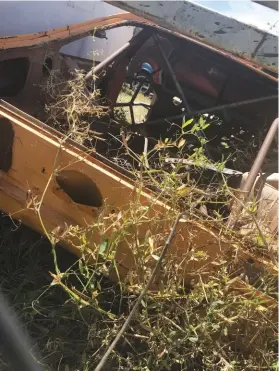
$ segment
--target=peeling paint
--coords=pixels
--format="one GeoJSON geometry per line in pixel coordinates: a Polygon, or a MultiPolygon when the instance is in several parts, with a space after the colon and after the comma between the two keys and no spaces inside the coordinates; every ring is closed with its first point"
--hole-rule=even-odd
{"type": "Polygon", "coordinates": [[[160,4],[156,1],[105,1],[130,12],[169,30],[185,36],[194,38],[203,35],[202,42],[207,45],[223,51],[235,56],[239,56],[248,62],[252,62],[266,69],[274,72],[278,72],[278,57],[274,50],[278,51],[278,38],[274,35],[261,30],[255,27],[236,20],[187,1],[181,2],[165,2],[160,4]],[[144,3],[145,9],[141,8],[144,3]],[[146,8],[147,4],[150,7],[146,8]]]}
{"type": "Polygon", "coordinates": [[[221,29],[219,30],[214,31],[215,34],[221,34],[219,35],[224,34],[228,33],[221,29]]]}

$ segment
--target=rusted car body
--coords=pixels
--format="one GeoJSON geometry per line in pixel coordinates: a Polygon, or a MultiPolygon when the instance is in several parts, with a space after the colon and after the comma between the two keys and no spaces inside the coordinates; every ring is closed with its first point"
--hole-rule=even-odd
{"type": "Polygon", "coordinates": [[[278,48],[277,37],[271,33],[266,32],[255,27],[241,22],[204,7],[190,1],[171,3],[156,1],[132,1],[106,1],[139,16],[176,33],[190,37],[216,49],[225,53],[227,52],[231,55],[237,56],[246,61],[269,70],[276,72],[278,71],[278,48]]]}
{"type": "Polygon", "coordinates": [[[65,45],[71,42],[93,34],[97,37],[105,37],[105,33],[101,31],[98,33],[95,29],[109,28],[122,23],[124,18],[120,16],[104,18],[82,23],[34,34],[30,34],[11,37],[4,37],[0,38],[0,97],[7,100],[31,114],[37,117],[44,118],[44,113],[45,97],[42,91],[42,87],[52,70],[63,70],[69,68],[81,68],[87,70],[91,68],[93,62],[80,58],[74,58],[74,61],[60,53],[60,49],[65,45]]]}
{"type": "MultiPolygon", "coordinates": [[[[171,78],[165,66],[159,51],[154,46],[152,31],[160,31],[162,46],[166,53],[172,53],[170,60],[178,80],[182,86],[193,111],[210,108],[223,104],[271,96],[277,93],[277,79],[275,73],[277,69],[277,38],[272,35],[265,36],[258,30],[253,30],[250,26],[251,32],[258,33],[258,45],[253,43],[253,51],[239,54],[231,48],[229,53],[218,45],[213,45],[197,35],[181,30],[175,26],[175,31],[161,20],[156,23],[155,17],[151,22],[145,6],[145,12],[136,11],[146,18],[142,18],[130,13],[121,14],[49,31],[42,33],[12,37],[0,38],[0,67],[1,79],[0,96],[30,113],[42,118],[45,97],[41,92],[41,87],[49,70],[60,70],[65,64],[65,56],[58,54],[61,47],[71,41],[79,39],[95,32],[96,36],[104,37],[104,30],[116,27],[123,27],[131,25],[150,30],[150,38],[143,46],[139,45],[135,57],[127,62],[131,73],[138,69],[142,62],[147,61],[154,65],[154,69],[163,69],[165,75],[163,86],[170,88],[171,78]],[[263,59],[251,56],[258,49],[257,55],[261,56],[265,44],[263,59]],[[270,48],[274,49],[271,54],[270,48]]],[[[235,121],[242,121],[242,125],[258,127],[273,120],[276,115],[277,107],[277,102],[269,100],[232,109],[228,108],[217,112],[230,124],[235,121]]],[[[161,111],[159,115],[155,108],[149,115],[149,120],[171,116],[177,112],[170,101],[169,93],[159,91],[158,101],[164,102],[163,106],[168,113],[161,111]]],[[[87,60],[80,61],[76,60],[71,64],[87,69],[91,67],[87,60]]],[[[121,86],[124,78],[120,75],[118,70],[117,83],[121,86]]],[[[241,50],[245,50],[250,41],[247,37],[241,50]]],[[[133,2],[133,9],[137,9],[137,2],[133,2]]],[[[120,1],[122,7],[128,8],[126,4],[120,1]]],[[[220,16],[225,23],[227,17],[220,16]]],[[[221,27],[215,24],[216,31],[221,27]]]]}
{"type": "MultiPolygon", "coordinates": [[[[187,1],[174,3],[162,2],[121,1],[113,3],[123,9],[142,17],[172,33],[161,33],[160,43],[165,54],[169,59],[172,68],[172,72],[167,68],[156,42],[152,36],[138,52],[129,65],[130,75],[138,70],[142,62],[148,62],[158,74],[164,72],[161,83],[154,86],[158,99],[158,104],[153,106],[148,115],[148,124],[157,120],[158,126],[154,123],[154,130],[148,125],[149,133],[158,132],[163,120],[167,119],[171,120],[179,113],[179,108],[173,106],[171,98],[175,91],[172,74],[176,77],[192,112],[209,109],[223,120],[227,124],[220,128],[223,136],[233,135],[242,128],[246,132],[245,141],[250,140],[257,130],[262,130],[264,123],[271,122],[277,115],[277,99],[270,101],[261,101],[250,104],[236,106],[232,109],[228,106],[214,112],[214,107],[273,95],[277,96],[278,46],[278,41],[276,36],[247,25],[187,1]],[[168,89],[163,90],[162,86],[168,89]]],[[[155,80],[159,77],[155,74],[155,80]]]]}
{"type": "MultiPolygon", "coordinates": [[[[135,26],[144,29],[118,52],[89,71],[86,77],[88,81],[105,69],[107,73],[97,81],[103,96],[107,97],[112,109],[120,107],[117,100],[128,73],[133,74],[143,62],[157,63],[155,68],[163,71],[163,78],[153,80],[154,99],[148,108],[148,115],[144,122],[136,123],[132,115],[134,100],[127,104],[131,112],[131,131],[142,132],[145,137],[163,137],[167,135],[165,129],[169,122],[181,122],[183,116],[196,116],[208,112],[221,117],[224,121],[223,130],[213,129],[212,136],[216,142],[220,142],[222,137],[245,128],[247,140],[259,130],[264,132],[277,116],[277,81],[272,56],[246,55],[220,49],[220,45],[204,43],[200,35],[190,34],[160,21],[143,13],[145,19],[131,13],[125,13],[34,35],[27,35],[10,38],[0,38],[0,64],[8,69],[20,58],[24,60],[21,71],[25,71],[23,79],[21,73],[14,78],[13,72],[5,74],[7,80],[0,92],[1,97],[34,116],[43,117],[42,110],[46,100],[40,88],[51,69],[71,69],[65,58],[58,53],[62,45],[94,31],[102,37],[105,30],[117,27],[135,26]],[[180,96],[183,108],[173,104],[174,96],[180,96]],[[16,89],[17,82],[22,79],[21,89],[16,89]]],[[[82,252],[70,238],[63,239],[63,233],[70,224],[83,228],[95,222],[102,211],[104,200],[108,200],[110,207],[105,209],[108,214],[128,210],[135,190],[133,181],[101,157],[88,155],[86,149],[70,141],[61,144],[61,135],[8,103],[0,101],[0,139],[1,162],[0,181],[0,209],[44,234],[58,233],[60,242],[80,256],[82,252]],[[39,202],[41,220],[35,212],[39,202]]],[[[211,227],[206,230],[200,225],[181,219],[176,236],[169,252],[173,259],[180,259],[190,245],[207,253],[207,267],[214,268],[214,262],[221,253],[230,253],[234,247],[233,240],[220,239],[220,230],[211,227]]],[[[116,258],[121,278],[125,279],[129,271],[136,263],[126,241],[120,241],[116,258]]],[[[276,274],[277,269],[269,256],[244,250],[240,251],[244,260],[252,259],[259,268],[276,274]]],[[[142,205],[152,205],[150,212],[160,218],[168,207],[146,189],[139,195],[142,205]]],[[[196,277],[203,262],[186,260],[181,266],[181,275],[189,282],[196,277]]],[[[87,236],[91,246],[97,246],[105,236],[97,233],[93,239],[87,236]]],[[[163,231],[169,230],[169,224],[158,221],[154,228],[163,231]]],[[[147,229],[143,227],[139,238],[144,240],[147,229]]],[[[83,61],[73,61],[78,69],[83,61]]],[[[274,226],[274,209],[270,218],[274,226]]],[[[258,40],[258,50],[264,42],[258,40]]],[[[268,41],[273,45],[272,38],[267,37],[268,41]]],[[[248,171],[253,163],[247,163],[248,171]]],[[[272,197],[277,190],[273,186],[272,197]]],[[[110,275],[116,279],[114,270],[110,275]]],[[[124,2],[118,4],[126,8],[124,2]]]]}
{"type": "MultiPolygon", "coordinates": [[[[33,3],[35,2],[24,3],[17,1],[10,2],[6,1],[0,4],[1,19],[0,28],[0,37],[7,36],[8,37],[33,33],[64,27],[70,25],[116,14],[123,13],[122,10],[104,2],[77,2],[72,0],[70,1],[56,2],[50,5],[46,2],[33,3]]],[[[107,39],[101,39],[90,36],[86,36],[79,40],[74,41],[62,47],[61,53],[74,57],[86,59],[92,63],[93,58],[100,62],[120,47],[123,43],[128,41],[132,37],[133,31],[133,26],[128,29],[117,29],[107,32],[107,39]],[[114,42],[111,42],[112,37],[114,42]]]]}
{"type": "MultiPolygon", "coordinates": [[[[9,104],[0,100],[0,152],[1,156],[0,167],[0,209],[14,218],[19,220],[53,240],[58,239],[60,244],[80,256],[91,256],[91,252],[95,251],[103,240],[113,235],[113,228],[111,224],[111,214],[126,213],[136,196],[142,205],[150,206],[149,216],[155,218],[152,226],[143,222],[138,232],[138,241],[145,241],[147,229],[157,233],[168,233],[171,220],[164,221],[164,216],[169,206],[163,203],[149,189],[143,189],[138,196],[133,181],[113,167],[103,162],[99,155],[90,156],[86,148],[70,140],[61,144],[62,135],[58,132],[9,104]],[[83,230],[86,236],[86,246],[66,232],[70,226],[83,230]],[[107,220],[106,234],[102,230],[87,228],[97,222],[102,213],[102,224],[107,220]]],[[[223,238],[217,226],[197,223],[181,218],[174,238],[168,252],[169,259],[179,262],[175,273],[189,283],[196,281],[201,275],[205,279],[220,257],[232,253],[236,242],[233,238],[223,238]],[[193,246],[198,250],[207,253],[206,261],[185,260],[186,251],[191,255],[193,246]],[[206,264],[207,268],[205,274],[201,268],[206,264]],[[182,265],[181,256],[185,257],[182,265]]],[[[118,273],[124,281],[130,269],[136,269],[137,261],[129,247],[132,242],[127,237],[118,243],[116,258],[118,273]]],[[[267,271],[272,275],[277,274],[277,269],[268,256],[259,252],[253,252],[244,248],[237,252],[242,261],[253,260],[255,269],[267,271]]],[[[110,274],[113,279],[118,279],[112,265],[110,274]]]]}

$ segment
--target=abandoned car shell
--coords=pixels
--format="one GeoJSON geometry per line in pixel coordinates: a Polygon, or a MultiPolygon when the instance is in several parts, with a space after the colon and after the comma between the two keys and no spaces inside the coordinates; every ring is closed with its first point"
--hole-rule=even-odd
{"type": "MultiPolygon", "coordinates": [[[[105,30],[125,26],[134,26],[150,30],[150,36],[153,31],[158,31],[165,35],[162,39],[163,49],[173,44],[178,56],[174,62],[174,68],[179,80],[184,83],[187,94],[193,101],[193,108],[207,108],[219,104],[269,96],[277,93],[277,79],[269,70],[271,64],[276,64],[277,56],[274,45],[274,56],[261,60],[256,57],[246,57],[244,52],[240,55],[230,48],[229,52],[224,49],[210,45],[206,38],[202,39],[175,26],[167,29],[168,24],[147,20],[149,15],[144,12],[144,19],[130,13],[119,14],[61,28],[34,34],[0,38],[0,97],[44,121],[46,117],[44,110],[46,97],[41,88],[45,83],[51,70],[66,70],[75,68],[89,70],[93,64],[88,60],[73,59],[59,53],[61,47],[72,41],[94,33],[95,37],[105,37],[105,30]],[[195,63],[191,63],[194,57],[195,63]]],[[[270,122],[277,116],[276,103],[268,101],[257,105],[252,105],[234,110],[234,114],[239,117],[245,123],[257,123],[270,122]]],[[[160,68],[164,66],[157,49],[150,45],[150,40],[139,47],[136,55],[128,69],[132,71],[142,62],[148,62],[148,58],[160,68]]],[[[232,112],[228,109],[223,111],[224,118],[233,121],[230,117],[232,112]]],[[[276,38],[271,35],[267,38],[273,46],[276,38]]],[[[152,120],[165,115],[158,116],[153,109],[152,120]]],[[[258,32],[261,37],[261,32],[251,28],[251,32],[258,32]]],[[[246,37],[245,47],[251,42],[246,37]]],[[[135,8],[138,2],[133,2],[135,8]]],[[[222,16],[214,14],[217,18],[222,16]]],[[[197,18],[199,13],[195,12],[197,18]]]]}
{"type": "MultiPolygon", "coordinates": [[[[141,225],[138,238],[142,241],[146,239],[147,227],[168,235],[171,220],[165,221],[162,217],[169,207],[148,190],[141,190],[140,195],[132,180],[89,153],[87,148],[82,148],[71,141],[61,141],[62,135],[46,125],[2,100],[0,100],[0,152],[0,209],[41,233],[59,240],[62,244],[80,257],[84,252],[78,242],[67,235],[68,226],[77,227],[86,232],[88,226],[94,225],[101,213],[107,213],[107,219],[130,210],[131,202],[137,195],[141,205],[149,206],[148,210],[157,221],[153,226],[141,225]]],[[[277,88],[276,78],[259,64],[255,65],[241,57],[201,42],[198,38],[172,31],[131,14],[123,14],[34,35],[26,35],[13,38],[0,39],[0,63],[9,70],[14,63],[15,67],[12,73],[7,73],[6,84],[1,91],[1,96],[8,97],[29,113],[36,113],[34,98],[39,100],[40,85],[48,75],[49,70],[63,69],[67,61],[65,57],[59,55],[60,48],[66,43],[98,30],[131,25],[145,28],[152,38],[154,31],[161,31],[158,40],[168,39],[166,44],[174,40],[175,50],[181,53],[174,64],[174,74],[178,76],[177,88],[183,80],[188,85],[180,94],[190,90],[190,103],[192,108],[200,107],[204,109],[216,105],[248,99],[274,96],[277,88]],[[19,70],[25,72],[24,78],[13,74],[17,69],[17,60],[22,58],[25,60],[19,70]],[[187,57],[188,49],[197,57],[195,66],[187,57]],[[181,67],[185,57],[186,53],[186,74],[181,67]],[[232,78],[233,72],[237,75],[237,79],[232,78]],[[22,82],[22,86],[17,86],[18,80],[22,82]]],[[[171,244],[168,257],[174,261],[179,260],[194,247],[206,254],[206,259],[201,262],[184,259],[176,273],[189,282],[200,279],[201,269],[206,262],[208,272],[214,269],[214,263],[219,256],[234,249],[233,238],[227,239],[221,236],[217,226],[202,224],[180,219],[176,235],[171,244]]],[[[135,268],[137,263],[126,240],[118,242],[115,258],[121,278],[125,279],[131,269],[135,268]]],[[[252,252],[244,247],[239,253],[244,261],[252,259],[258,267],[277,275],[277,269],[267,254],[262,254],[258,251],[252,252]]],[[[252,116],[253,108],[242,111],[241,121],[248,117],[255,124],[261,125],[277,114],[275,106],[266,104],[252,116]]],[[[96,249],[104,238],[110,238],[112,231],[108,228],[105,235],[100,230],[87,236],[87,253],[96,249]]],[[[118,83],[118,87],[122,86],[124,78],[112,65],[111,84],[118,83]]],[[[146,44],[139,48],[138,62],[142,56],[146,58],[146,44]]],[[[123,72],[126,67],[121,58],[116,65],[121,67],[123,72]]],[[[112,278],[118,279],[113,268],[110,272],[112,278]]],[[[77,66],[86,62],[76,60],[77,66]]],[[[158,118],[153,110],[153,119],[158,118]]],[[[130,62],[126,55],[125,64],[130,62]]],[[[103,33],[99,31],[99,36],[104,37],[103,33]]],[[[43,96],[39,104],[44,102],[43,96]]]]}
{"type": "MultiPolygon", "coordinates": [[[[172,223],[163,217],[170,208],[146,189],[139,191],[131,180],[114,169],[88,154],[85,147],[76,146],[73,141],[69,140],[61,144],[62,135],[58,132],[7,103],[0,100],[0,155],[0,209],[11,216],[50,238],[59,238],[59,242],[79,256],[93,252],[103,239],[110,238],[113,233],[111,221],[112,215],[129,212],[131,203],[136,197],[141,205],[150,206],[148,213],[155,219],[152,227],[147,223],[139,224],[138,239],[144,242],[148,228],[167,235],[172,223]],[[88,243],[84,246],[77,240],[66,233],[70,226],[81,229],[86,234],[88,243]],[[88,226],[94,225],[101,214],[109,216],[102,221],[107,220],[108,226],[105,233],[96,224],[93,231],[88,226]]],[[[182,254],[190,254],[193,247],[206,253],[206,260],[198,261],[185,259],[183,264],[179,264],[176,274],[183,277],[189,282],[201,276],[205,278],[214,267],[214,263],[219,256],[234,249],[233,238],[222,237],[217,225],[197,223],[193,220],[181,219],[177,227],[177,233],[169,249],[168,255],[170,259],[179,260],[182,254]],[[200,271],[205,263],[207,267],[206,272],[200,271]]],[[[130,234],[117,243],[116,259],[120,276],[124,279],[130,270],[136,267],[137,261],[130,248],[129,239],[134,237],[130,234]]],[[[237,253],[245,260],[252,257],[256,265],[276,274],[277,269],[266,255],[243,248],[237,253]]],[[[111,274],[112,278],[117,279],[116,273],[112,269],[111,274]]]]}
{"type": "MultiPolygon", "coordinates": [[[[164,75],[162,83],[153,85],[156,95],[156,100],[149,108],[145,124],[147,129],[144,135],[150,137],[163,136],[164,125],[169,120],[181,120],[184,114],[179,107],[173,106],[173,95],[178,94],[188,115],[194,115],[198,112],[210,112],[217,115],[227,124],[222,126],[223,132],[218,134],[217,142],[222,136],[235,135],[235,132],[228,132],[232,127],[238,133],[244,125],[247,138],[241,138],[248,140],[267,123],[272,122],[277,115],[277,79],[269,69],[271,59],[277,61],[277,51],[266,62],[251,56],[251,39],[247,36],[249,32],[262,34],[260,31],[237,22],[237,27],[241,27],[246,36],[239,45],[240,50],[248,50],[248,55],[236,53],[233,47],[228,44],[227,49],[223,47],[222,34],[215,33],[213,39],[218,43],[212,42],[205,37],[202,39],[187,31],[185,24],[177,18],[171,28],[168,24],[168,15],[164,16],[166,23],[159,19],[152,18],[149,13],[155,9],[146,3],[146,10],[142,14],[146,19],[130,13],[119,14],[44,32],[0,39],[0,97],[44,121],[48,118],[45,112],[46,95],[42,88],[47,82],[51,71],[67,71],[74,68],[88,70],[92,68],[90,61],[71,58],[60,54],[61,47],[70,42],[90,34],[100,37],[105,37],[105,30],[125,26],[135,26],[143,29],[145,35],[134,47],[134,51],[118,56],[118,60],[110,59],[112,66],[107,78],[109,81],[102,91],[104,96],[109,98],[112,107],[117,106],[116,101],[125,80],[126,67],[130,73],[134,73],[143,62],[150,63],[154,71],[160,69],[164,75]],[[173,82],[179,90],[173,91],[173,82]]],[[[235,21],[203,8],[197,8],[189,2],[184,2],[181,9],[187,15],[195,14],[194,21],[200,23],[200,17],[207,15],[213,19],[217,28],[217,23],[226,22],[233,27],[235,21]]],[[[137,12],[137,6],[142,7],[140,2],[132,2],[133,11],[137,12]]],[[[273,45],[277,37],[267,34],[269,42],[273,45]]],[[[162,7],[161,13],[168,5],[158,2],[156,6],[162,7]]],[[[267,45],[266,40],[262,38],[257,47],[267,45]]],[[[208,139],[216,137],[216,129],[214,128],[208,139]]],[[[234,35],[239,39],[241,35],[234,28],[234,35]]],[[[133,125],[133,108],[129,106],[133,125]]],[[[247,172],[249,168],[240,170],[247,172]]],[[[217,147],[213,140],[212,146],[217,147]]],[[[121,2],[121,7],[126,5],[121,2]]]]}

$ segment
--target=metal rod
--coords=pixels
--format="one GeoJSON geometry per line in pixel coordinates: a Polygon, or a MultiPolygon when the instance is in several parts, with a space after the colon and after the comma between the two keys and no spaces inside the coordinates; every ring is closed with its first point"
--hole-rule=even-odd
{"type": "Polygon", "coordinates": [[[131,119],[131,122],[134,126],[135,122],[134,112],[133,109],[134,101],[139,93],[140,90],[142,86],[142,84],[140,83],[137,85],[132,97],[131,98],[130,103],[129,101],[127,105],[125,105],[129,107],[131,119]]]}
{"type": "Polygon", "coordinates": [[[131,118],[131,123],[134,124],[135,124],[135,119],[133,110],[133,106],[129,105],[130,114],[131,118]]]}
{"type": "Polygon", "coordinates": [[[145,108],[150,109],[151,105],[146,104],[142,102],[135,102],[131,104],[131,102],[126,102],[128,103],[117,103],[116,102],[115,107],[125,107],[133,105],[134,106],[141,106],[145,108]]]}
{"type": "Polygon", "coordinates": [[[242,191],[245,192],[250,192],[253,185],[255,181],[261,167],[265,159],[271,145],[278,131],[278,118],[273,121],[273,122],[269,130],[261,147],[255,160],[249,173],[249,175],[243,187],[242,191]]]}
{"type": "MultiPolygon", "coordinates": [[[[191,114],[191,109],[189,104],[180,85],[178,80],[177,79],[174,71],[169,61],[169,60],[165,54],[163,49],[160,43],[160,41],[157,33],[152,34],[156,43],[157,41],[157,45],[163,58],[166,65],[169,71],[176,88],[176,89],[182,100],[182,103],[186,110],[188,114],[191,114]]],[[[209,158],[213,158],[212,157],[208,148],[207,144],[205,142],[204,148],[206,153],[209,158]]],[[[207,137],[202,129],[200,130],[199,130],[197,134],[202,137],[205,138],[207,137]]]]}
{"type": "Polygon", "coordinates": [[[142,88],[143,83],[139,82],[138,85],[137,85],[135,90],[133,94],[129,103],[132,104],[134,103],[134,101],[139,93],[141,88],[142,88]]]}
{"type": "Polygon", "coordinates": [[[119,56],[123,53],[127,52],[129,49],[139,44],[143,44],[148,39],[150,35],[148,30],[144,29],[138,34],[125,44],[116,51],[109,56],[90,71],[86,74],[85,80],[87,80],[93,77],[98,73],[104,68],[112,62],[119,56]]]}
{"type": "Polygon", "coordinates": [[[122,336],[128,328],[130,323],[134,316],[143,299],[147,293],[150,287],[153,282],[165,256],[167,251],[168,250],[173,239],[176,231],[176,229],[182,214],[179,214],[176,219],[172,227],[171,231],[165,244],[162,250],[159,258],[146,285],[141,292],[136,301],[129,315],[121,328],[118,332],[115,338],[109,346],[104,355],[94,370],[95,371],[99,371],[103,369],[111,353],[119,342],[122,336]]]}
{"type": "Polygon", "coordinates": [[[246,181],[241,189],[240,188],[241,193],[240,197],[242,202],[239,202],[233,214],[235,214],[229,219],[228,224],[229,227],[232,228],[234,227],[243,208],[243,204],[249,196],[249,195],[257,177],[264,161],[272,143],[275,137],[278,132],[278,125],[279,121],[277,117],[273,122],[258,153],[258,154],[253,164],[246,181]]]}
{"type": "Polygon", "coordinates": [[[177,79],[176,78],[174,71],[168,59],[165,54],[163,49],[160,43],[159,37],[158,37],[157,33],[154,33],[154,39],[157,44],[158,47],[166,65],[169,71],[176,88],[177,91],[181,97],[182,101],[183,104],[186,110],[190,113],[190,107],[182,89],[177,79]]]}
{"type": "Polygon", "coordinates": [[[234,175],[239,176],[243,174],[242,172],[235,170],[227,168],[222,168],[224,169],[220,170],[216,167],[212,165],[202,163],[197,165],[193,162],[189,160],[177,158],[166,158],[165,161],[166,163],[170,163],[181,164],[190,166],[194,167],[203,168],[207,170],[211,170],[215,172],[220,173],[231,176],[234,175]]]}
{"type": "Polygon", "coordinates": [[[223,110],[223,109],[227,109],[234,108],[250,104],[263,102],[271,100],[278,99],[278,95],[273,95],[265,97],[257,98],[256,98],[238,102],[230,103],[222,105],[204,109],[198,111],[194,111],[190,113],[182,113],[178,115],[172,116],[167,117],[145,122],[144,124],[148,125],[157,124],[161,123],[163,119],[164,120],[170,121],[183,118],[192,117],[196,115],[207,113],[211,113],[223,110]]]}

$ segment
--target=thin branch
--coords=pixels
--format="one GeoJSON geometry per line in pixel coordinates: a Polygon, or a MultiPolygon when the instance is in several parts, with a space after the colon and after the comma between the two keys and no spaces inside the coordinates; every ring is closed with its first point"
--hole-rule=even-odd
{"type": "Polygon", "coordinates": [[[134,306],[122,327],[119,331],[117,335],[114,340],[109,347],[94,371],[99,371],[103,368],[107,361],[109,356],[116,346],[124,333],[127,329],[142,300],[146,294],[155,277],[158,270],[163,260],[173,238],[175,234],[176,228],[181,217],[181,213],[177,217],[162,251],[160,256],[149,280],[139,296],[134,306]]]}

